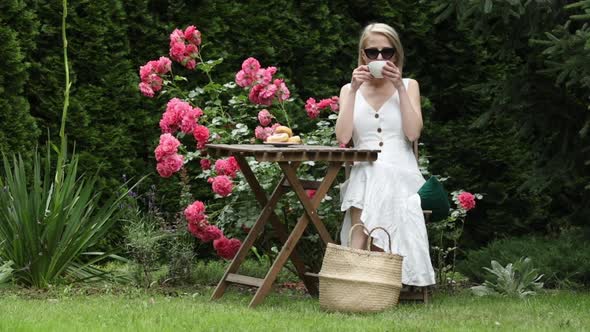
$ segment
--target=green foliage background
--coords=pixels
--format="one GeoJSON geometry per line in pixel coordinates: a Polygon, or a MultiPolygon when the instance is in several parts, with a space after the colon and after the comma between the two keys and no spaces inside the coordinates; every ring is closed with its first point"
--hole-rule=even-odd
{"type": "MultiPolygon", "coordinates": [[[[464,247],[476,248],[495,238],[531,233],[553,233],[564,228],[587,225],[590,216],[590,148],[589,131],[590,60],[590,32],[586,24],[590,18],[589,1],[462,0],[400,1],[264,1],[83,0],[70,3],[68,36],[73,84],[67,130],[80,155],[81,167],[90,172],[98,170],[103,188],[112,188],[126,177],[148,175],[172,210],[178,209],[178,188],[174,181],[162,181],[156,176],[153,152],[158,140],[158,123],[167,98],[151,101],[141,97],[137,89],[139,65],[167,53],[168,37],[173,28],[195,24],[202,33],[206,58],[226,58],[216,71],[223,75],[219,81],[230,81],[244,59],[253,55],[265,66],[275,65],[286,76],[293,95],[302,99],[338,95],[340,86],[347,82],[355,65],[359,32],[366,23],[377,21],[388,23],[400,32],[407,56],[405,75],[419,80],[424,103],[425,129],[421,141],[427,146],[431,173],[450,176],[447,186],[486,194],[468,220],[464,247]]],[[[58,3],[40,0],[5,0],[0,8],[0,148],[27,153],[36,145],[58,135],[63,89],[63,76],[59,30],[61,9],[58,3]]],[[[305,127],[303,104],[300,112],[291,117],[305,127]]],[[[206,188],[195,186],[195,196],[208,194],[206,188]]]]}

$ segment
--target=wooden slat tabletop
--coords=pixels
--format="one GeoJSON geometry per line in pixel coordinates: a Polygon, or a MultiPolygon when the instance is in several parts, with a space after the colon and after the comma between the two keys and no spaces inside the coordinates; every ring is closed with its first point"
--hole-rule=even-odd
{"type": "Polygon", "coordinates": [[[253,156],[258,161],[375,161],[380,150],[376,149],[343,148],[331,146],[309,145],[294,145],[283,147],[276,147],[272,145],[264,144],[206,144],[208,153],[219,157],[237,154],[245,156],[253,156]]]}

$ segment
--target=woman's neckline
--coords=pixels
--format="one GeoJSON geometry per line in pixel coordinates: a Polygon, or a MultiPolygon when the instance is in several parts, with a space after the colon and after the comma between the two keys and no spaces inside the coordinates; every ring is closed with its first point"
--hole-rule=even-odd
{"type": "Polygon", "coordinates": [[[378,113],[379,113],[384,106],[398,93],[397,89],[386,99],[378,109],[376,109],[369,103],[368,99],[364,96],[363,92],[359,89],[357,91],[360,95],[368,106],[370,107],[373,112],[378,113]]]}

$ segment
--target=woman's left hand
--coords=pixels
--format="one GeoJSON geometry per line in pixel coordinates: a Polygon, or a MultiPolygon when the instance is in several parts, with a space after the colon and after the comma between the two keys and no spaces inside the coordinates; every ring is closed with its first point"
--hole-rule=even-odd
{"type": "Polygon", "coordinates": [[[394,84],[395,88],[399,88],[399,87],[403,86],[402,75],[401,71],[393,62],[389,61],[388,60],[383,68],[383,76],[394,84]]]}

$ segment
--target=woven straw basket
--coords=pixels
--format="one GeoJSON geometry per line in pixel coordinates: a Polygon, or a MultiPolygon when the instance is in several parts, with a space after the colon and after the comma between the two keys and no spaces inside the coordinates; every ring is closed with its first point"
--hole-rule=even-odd
{"type": "MultiPolygon", "coordinates": [[[[402,287],[401,277],[403,256],[385,252],[378,252],[370,251],[371,241],[371,233],[379,228],[387,233],[391,252],[391,238],[388,232],[379,226],[368,232],[369,238],[366,250],[350,248],[330,243],[327,246],[319,277],[320,294],[319,298],[321,308],[328,311],[353,312],[378,312],[394,306],[398,303],[400,291],[402,287]]],[[[352,227],[349,234],[349,244],[353,229],[358,226],[362,227],[368,231],[361,223],[352,227]]]]}

